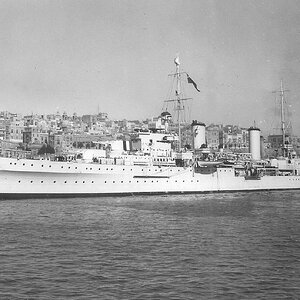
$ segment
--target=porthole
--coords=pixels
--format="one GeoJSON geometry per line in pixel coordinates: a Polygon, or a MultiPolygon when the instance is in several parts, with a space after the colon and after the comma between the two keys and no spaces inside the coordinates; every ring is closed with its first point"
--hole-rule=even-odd
{"type": "Polygon", "coordinates": [[[177,180],[174,181],[177,182],[177,180]]]}
{"type": "Polygon", "coordinates": [[[33,183],[33,181],[29,181],[32,183],[33,183]]]}
{"type": "Polygon", "coordinates": [[[23,166],[25,166],[25,163],[23,163],[23,166]]]}
{"type": "Polygon", "coordinates": [[[79,182],[75,181],[76,184],[79,182]]]}
{"type": "Polygon", "coordinates": [[[146,183],[146,180],[143,182],[146,183]]]}
{"type": "Polygon", "coordinates": [[[13,164],[16,165],[16,163],[13,164]]]}
{"type": "Polygon", "coordinates": [[[123,183],[123,181],[120,182],[123,183]]]}
{"type": "Polygon", "coordinates": [[[56,183],[56,181],[53,181],[53,183],[56,183]]]}
{"type": "Polygon", "coordinates": [[[10,164],[11,165],[12,165],[11,161],[10,164]]]}
{"type": "Polygon", "coordinates": [[[100,172],[100,167],[99,170],[100,172]]]}
{"type": "Polygon", "coordinates": [[[19,183],[21,183],[20,179],[18,182],[19,183]]]}
{"type": "Polygon", "coordinates": [[[70,169],[70,166],[67,168],[70,169]]]}
{"type": "Polygon", "coordinates": [[[112,182],[115,183],[115,181],[112,182]]]}
{"type": "Polygon", "coordinates": [[[85,183],[85,181],[82,182],[85,183]]]}
{"type": "Polygon", "coordinates": [[[49,165],[49,168],[51,168],[51,165],[49,165]]]}
{"type": "Polygon", "coordinates": [[[63,166],[60,167],[63,168],[63,166]]]}
{"type": "Polygon", "coordinates": [[[107,181],[104,181],[104,183],[107,183],[107,181]]]}
{"type": "Polygon", "coordinates": [[[41,167],[44,167],[44,165],[41,165],[41,167]]]}
{"type": "Polygon", "coordinates": [[[77,167],[74,168],[77,169],[77,167]]]}
{"type": "Polygon", "coordinates": [[[93,183],[94,183],[94,181],[90,182],[93,183]]]}
{"type": "Polygon", "coordinates": [[[43,181],[40,182],[43,183],[43,181]]]}
{"type": "Polygon", "coordinates": [[[67,183],[67,181],[64,181],[64,183],[67,183]]]}
{"type": "Polygon", "coordinates": [[[30,165],[33,166],[33,164],[30,165]]]}
{"type": "Polygon", "coordinates": [[[89,169],[92,170],[92,168],[89,169]]]}

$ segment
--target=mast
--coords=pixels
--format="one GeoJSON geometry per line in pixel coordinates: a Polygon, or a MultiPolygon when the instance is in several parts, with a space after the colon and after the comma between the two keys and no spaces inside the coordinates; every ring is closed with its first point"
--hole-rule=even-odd
{"type": "Polygon", "coordinates": [[[175,73],[176,79],[176,84],[177,88],[175,93],[176,95],[177,105],[178,121],[178,143],[179,151],[181,148],[181,110],[183,109],[181,103],[181,84],[180,79],[181,81],[180,70],[180,66],[179,57],[177,56],[174,60],[174,62],[176,66],[176,75],[175,73]]]}
{"type": "Polygon", "coordinates": [[[286,130],[285,111],[285,97],[284,93],[290,90],[285,90],[283,84],[283,80],[281,80],[280,83],[280,90],[278,91],[273,91],[273,93],[279,93],[280,97],[280,121],[281,125],[280,127],[282,138],[282,149],[283,155],[285,158],[288,151],[288,150],[286,147],[286,130]]]}
{"type": "Polygon", "coordinates": [[[175,74],[170,74],[168,75],[174,77],[176,81],[175,92],[175,98],[166,100],[163,102],[176,102],[175,109],[177,111],[178,125],[178,146],[180,152],[181,146],[181,118],[182,112],[184,108],[183,102],[191,99],[193,98],[184,98],[182,97],[181,84],[181,74],[187,74],[184,72],[180,72],[180,66],[179,57],[177,56],[174,60],[174,62],[176,66],[176,70],[175,74]]]}
{"type": "Polygon", "coordinates": [[[283,155],[285,158],[285,145],[286,139],[285,141],[286,135],[285,123],[284,108],[284,96],[283,81],[281,80],[280,92],[281,104],[281,129],[282,135],[283,151],[283,155]]]}

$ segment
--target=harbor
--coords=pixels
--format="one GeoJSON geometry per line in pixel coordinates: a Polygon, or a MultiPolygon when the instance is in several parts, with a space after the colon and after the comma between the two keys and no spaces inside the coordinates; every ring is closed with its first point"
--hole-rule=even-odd
{"type": "Polygon", "coordinates": [[[0,252],[0,300],[96,299],[227,300],[266,300],[300,299],[299,247],[300,189],[300,58],[300,2],[277,0],[183,0],[58,0],[45,1],[27,0],[0,0],[0,252]]]}
{"type": "Polygon", "coordinates": [[[187,76],[187,84],[192,83],[195,89],[200,92],[196,84],[187,73],[181,73],[179,57],[174,58],[175,73],[171,75],[175,83],[173,98],[165,100],[164,103],[174,103],[178,121],[173,122],[174,116],[166,110],[161,113],[159,121],[146,130],[142,128],[134,128],[128,139],[119,138],[108,142],[100,141],[91,140],[94,145],[94,149],[78,149],[76,144],[69,150],[64,149],[63,153],[58,154],[50,143],[50,133],[34,158],[33,154],[27,158],[29,145],[34,137],[30,125],[23,131],[19,129],[23,135],[23,143],[19,143],[26,151],[19,151],[14,157],[4,148],[3,155],[0,159],[0,181],[1,185],[0,194],[2,199],[10,198],[49,197],[64,197],[149,194],[227,192],[242,191],[300,189],[300,161],[297,157],[297,152],[289,142],[285,124],[284,103],[284,91],[282,81],[280,89],[281,105],[281,121],[282,143],[277,155],[263,159],[264,145],[260,129],[252,126],[248,128],[247,143],[249,147],[249,152],[226,152],[222,159],[219,153],[224,153],[224,148],[217,152],[207,146],[207,132],[205,123],[194,120],[189,128],[191,133],[191,143],[183,144],[182,132],[185,113],[185,102],[191,99],[185,97],[182,91],[183,87],[182,75],[187,76]],[[230,161],[227,156],[233,154],[230,161]]]}

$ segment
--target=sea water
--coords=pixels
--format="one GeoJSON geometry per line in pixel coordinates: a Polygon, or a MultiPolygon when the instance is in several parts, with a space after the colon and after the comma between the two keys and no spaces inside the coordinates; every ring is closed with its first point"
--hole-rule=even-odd
{"type": "Polygon", "coordinates": [[[296,191],[225,193],[215,194],[86,198],[8,200],[0,201],[0,299],[266,299],[300,299],[300,193],[296,191]]]}

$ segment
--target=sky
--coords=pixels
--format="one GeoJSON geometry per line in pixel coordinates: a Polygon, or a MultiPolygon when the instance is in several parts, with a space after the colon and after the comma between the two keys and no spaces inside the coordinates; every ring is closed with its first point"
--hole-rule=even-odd
{"type": "Polygon", "coordinates": [[[45,114],[65,111],[69,114],[93,114],[106,111],[111,119],[144,119],[159,115],[162,111],[164,101],[168,96],[170,85],[170,74],[175,71],[174,57],[179,54],[181,70],[187,72],[196,83],[201,92],[197,92],[191,84],[184,86],[185,96],[193,98],[189,103],[191,118],[208,124],[213,123],[234,124],[246,127],[255,125],[267,133],[276,133],[279,126],[279,96],[272,91],[280,89],[280,79],[284,84],[289,110],[286,123],[292,123],[294,134],[300,134],[300,35],[300,1],[294,0],[242,0],[211,1],[206,0],[25,0],[0,0],[0,111],[45,114]]]}

